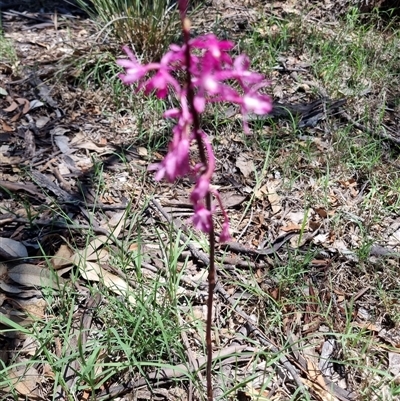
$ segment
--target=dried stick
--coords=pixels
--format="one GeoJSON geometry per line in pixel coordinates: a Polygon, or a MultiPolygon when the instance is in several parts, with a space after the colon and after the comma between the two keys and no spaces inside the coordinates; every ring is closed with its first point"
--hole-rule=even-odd
{"type": "Polygon", "coordinates": [[[364,125],[354,120],[349,114],[342,110],[339,114],[348,122],[350,123],[356,128],[372,136],[378,137],[382,139],[390,141],[398,146],[400,146],[400,138],[397,138],[389,134],[387,134],[381,130],[380,132],[375,131],[370,129],[364,125]]]}

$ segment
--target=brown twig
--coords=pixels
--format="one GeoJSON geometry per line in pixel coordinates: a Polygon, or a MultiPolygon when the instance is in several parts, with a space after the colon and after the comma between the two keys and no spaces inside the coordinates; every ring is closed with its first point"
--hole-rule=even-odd
{"type": "Polygon", "coordinates": [[[350,123],[356,128],[372,136],[381,138],[382,139],[390,141],[399,146],[400,146],[400,138],[392,137],[394,136],[384,133],[381,129],[380,133],[370,129],[364,125],[357,122],[346,112],[342,110],[339,113],[346,121],[350,123]]]}
{"type": "Polygon", "coordinates": [[[95,233],[101,235],[110,235],[109,231],[103,228],[99,227],[97,228],[90,225],[70,225],[66,223],[60,221],[48,220],[42,220],[34,219],[36,220],[31,220],[24,218],[13,218],[12,220],[8,219],[7,220],[8,223],[12,222],[16,222],[25,224],[29,224],[33,226],[45,226],[69,230],[74,230],[78,231],[83,230],[87,230],[95,233]]]}

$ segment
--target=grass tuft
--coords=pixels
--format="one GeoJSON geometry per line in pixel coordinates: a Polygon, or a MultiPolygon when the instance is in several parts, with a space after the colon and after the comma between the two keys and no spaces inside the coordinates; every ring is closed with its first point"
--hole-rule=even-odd
{"type": "Polygon", "coordinates": [[[118,43],[130,46],[136,53],[142,57],[144,62],[159,60],[162,55],[173,41],[177,39],[180,33],[179,29],[180,25],[179,15],[176,9],[176,5],[166,0],[149,1],[135,0],[128,2],[124,0],[93,0],[90,7],[85,0],[77,0],[78,5],[98,24],[99,30],[99,37],[102,33],[105,36],[111,35],[118,43]]]}

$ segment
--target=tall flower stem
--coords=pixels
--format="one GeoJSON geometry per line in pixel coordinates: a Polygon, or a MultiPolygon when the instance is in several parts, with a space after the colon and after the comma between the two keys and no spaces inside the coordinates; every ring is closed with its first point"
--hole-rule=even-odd
{"type": "MultiPolygon", "coordinates": [[[[209,251],[210,261],[208,279],[207,321],[206,324],[206,337],[207,359],[206,373],[207,387],[207,397],[208,401],[212,401],[213,399],[212,377],[211,373],[212,367],[212,343],[211,334],[212,318],[213,300],[216,283],[215,255],[215,245],[214,226],[212,223],[211,229],[209,233],[209,251]]],[[[209,193],[206,197],[206,205],[209,211],[211,209],[211,196],[209,193]]]]}
{"type": "MultiPolygon", "coordinates": [[[[211,226],[209,232],[209,255],[208,290],[207,309],[206,332],[206,348],[207,354],[206,375],[207,401],[213,401],[212,371],[212,352],[213,352],[211,335],[213,302],[214,294],[216,283],[215,254],[215,234],[213,218],[212,217],[211,226]]],[[[182,21],[185,48],[186,70],[187,100],[193,119],[193,130],[199,153],[200,158],[203,168],[207,170],[208,165],[208,161],[204,147],[203,139],[200,133],[200,118],[199,114],[194,106],[194,97],[195,95],[190,70],[191,64],[190,43],[190,21],[186,16],[182,21]]],[[[211,213],[212,209],[212,197],[209,190],[205,197],[206,207],[211,213]]]]}
{"type": "Polygon", "coordinates": [[[219,206],[224,219],[219,236],[220,243],[230,240],[228,215],[218,192],[210,186],[215,167],[215,157],[209,138],[201,129],[200,118],[208,103],[226,102],[238,105],[244,118],[243,125],[245,132],[250,132],[246,118],[251,113],[263,115],[269,113],[272,107],[271,99],[259,91],[268,84],[263,75],[249,70],[250,64],[249,58],[243,54],[233,59],[228,53],[235,46],[232,42],[218,39],[215,35],[211,34],[190,38],[190,21],[186,16],[189,0],[177,0],[181,17],[184,42],[182,46],[172,44],[169,51],[158,61],[143,65],[139,63],[134,53],[127,46],[123,48],[129,58],[116,60],[119,65],[125,68],[125,73],[119,74],[120,79],[127,85],[139,82],[138,91],[143,89],[146,95],[153,93],[160,99],[165,99],[171,91],[178,97],[180,105],[165,112],[163,117],[176,119],[177,123],[172,130],[173,135],[166,155],[162,162],[150,165],[148,170],[156,170],[155,180],[167,179],[170,183],[188,174],[194,175],[196,184],[190,195],[190,200],[194,207],[192,222],[195,228],[209,235],[209,263],[206,338],[207,364],[206,368],[207,388],[207,401],[213,400],[212,376],[212,342],[211,333],[214,290],[216,286],[215,245],[215,230],[213,214],[219,206]],[[192,164],[190,158],[190,144],[195,141],[198,148],[200,163],[192,164]],[[182,86],[175,73],[186,69],[186,76],[182,86]],[[229,83],[234,80],[240,88],[235,88],[229,83]],[[217,202],[212,204],[214,197],[217,202]]]}

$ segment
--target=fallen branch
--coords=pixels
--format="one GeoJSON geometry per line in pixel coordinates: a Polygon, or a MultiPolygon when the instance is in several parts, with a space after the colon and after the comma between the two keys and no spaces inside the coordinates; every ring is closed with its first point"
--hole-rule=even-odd
{"type": "Polygon", "coordinates": [[[393,137],[392,135],[387,134],[381,130],[379,132],[370,129],[364,125],[357,122],[346,112],[342,110],[338,113],[349,123],[350,123],[356,128],[372,136],[380,138],[386,140],[388,140],[399,146],[400,146],[400,138],[393,137]]]}

